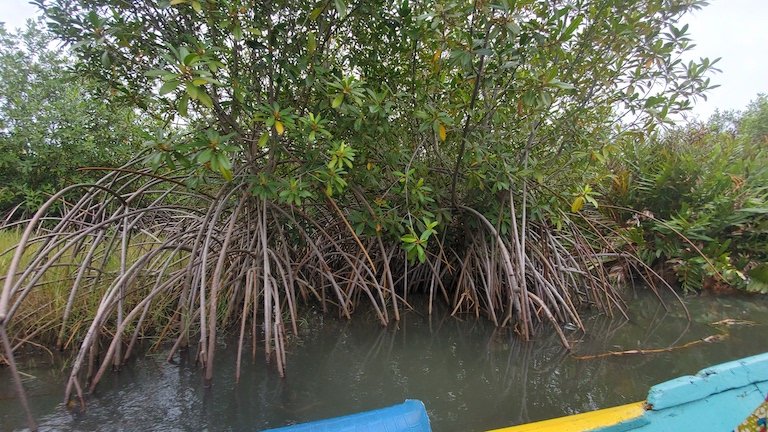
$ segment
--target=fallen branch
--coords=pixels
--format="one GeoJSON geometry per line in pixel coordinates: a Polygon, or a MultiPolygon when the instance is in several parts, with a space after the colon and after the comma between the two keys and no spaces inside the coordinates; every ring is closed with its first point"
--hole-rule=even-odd
{"type": "Polygon", "coordinates": [[[574,359],[579,360],[588,360],[616,356],[653,354],[672,351],[686,348],[703,343],[715,343],[727,339],[728,335],[726,334],[715,334],[717,335],[712,335],[680,345],[663,348],[643,349],[638,349],[622,351],[611,351],[595,355],[573,356],[574,359]]]}

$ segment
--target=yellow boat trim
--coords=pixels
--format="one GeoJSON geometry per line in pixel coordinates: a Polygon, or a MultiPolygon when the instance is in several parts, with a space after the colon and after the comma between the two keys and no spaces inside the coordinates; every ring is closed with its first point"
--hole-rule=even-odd
{"type": "Polygon", "coordinates": [[[644,402],[638,402],[630,404],[599,410],[563,417],[494,430],[488,432],[526,432],[530,431],[545,432],[581,432],[612,425],[637,418],[643,415],[644,411],[644,402]]]}

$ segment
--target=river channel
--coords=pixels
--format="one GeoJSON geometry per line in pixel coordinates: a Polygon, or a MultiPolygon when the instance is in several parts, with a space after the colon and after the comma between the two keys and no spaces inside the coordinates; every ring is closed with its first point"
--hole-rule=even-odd
{"type": "MultiPolygon", "coordinates": [[[[693,319],[689,322],[682,307],[671,298],[666,299],[667,309],[650,293],[640,290],[629,294],[630,320],[585,312],[586,333],[565,329],[574,346],[573,355],[590,355],[613,351],[674,347],[715,334],[728,334],[724,340],[656,354],[613,356],[581,361],[564,350],[551,328],[543,324],[533,342],[521,342],[507,330],[497,330],[485,320],[472,317],[452,318],[444,311],[428,317],[414,311],[403,314],[400,324],[384,328],[360,315],[349,321],[314,314],[301,324],[301,337],[291,343],[288,355],[288,377],[281,379],[273,366],[266,364],[260,350],[254,362],[248,361],[239,384],[234,383],[236,345],[233,340],[221,344],[216,358],[217,370],[213,386],[205,389],[199,369],[192,362],[166,363],[162,352],[143,356],[103,381],[90,399],[85,413],[71,413],[61,404],[67,366],[40,359],[23,365],[31,403],[42,430],[166,431],[203,430],[252,431],[387,406],[411,397],[425,402],[434,431],[479,431],[643,400],[650,385],[678,376],[694,373],[706,366],[768,351],[768,299],[756,296],[733,297],[691,296],[683,299],[693,319]],[[753,321],[754,325],[713,325],[725,319],[753,321]]],[[[25,425],[18,402],[14,398],[7,369],[0,369],[0,431],[22,430],[25,425]]]]}

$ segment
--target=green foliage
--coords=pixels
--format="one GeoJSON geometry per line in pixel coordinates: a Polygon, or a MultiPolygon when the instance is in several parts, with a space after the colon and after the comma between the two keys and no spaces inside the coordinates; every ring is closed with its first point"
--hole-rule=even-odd
{"type": "MultiPolygon", "coordinates": [[[[248,303],[262,304],[265,351],[269,357],[274,344],[279,370],[284,371],[285,315],[296,321],[296,300],[314,298],[348,316],[366,296],[385,326],[412,289],[429,289],[430,299],[443,297],[455,312],[485,313],[499,326],[509,325],[525,339],[531,337],[536,320],[551,320],[564,345],[570,345],[559,324],[580,321],[574,306],[588,304],[609,312],[622,304],[603,265],[616,226],[598,213],[611,211],[604,201],[614,198],[604,185],[613,182],[629,205],[653,202],[678,186],[681,197],[698,187],[698,180],[686,176],[711,150],[691,154],[688,166],[672,161],[662,172],[638,164],[656,157],[652,147],[675,139],[659,140],[659,131],[710,87],[707,75],[716,63],[706,59],[685,63],[679,60],[693,45],[679,19],[707,3],[701,0],[495,0],[485,1],[339,0],[318,2],[217,0],[36,0],[47,16],[50,30],[76,53],[78,78],[106,87],[116,102],[124,103],[166,125],[145,141],[144,168],[106,175],[118,193],[93,189],[47,239],[45,244],[106,245],[112,252],[138,228],[156,239],[147,257],[109,287],[120,291],[134,279],[154,280],[153,296],[175,299],[180,342],[188,341],[198,322],[205,379],[211,379],[217,328],[231,328],[237,314],[246,330],[248,303]],[[185,254],[186,267],[167,273],[153,253],[164,253],[167,247],[185,254]],[[89,228],[94,214],[111,222],[112,240],[89,228]],[[125,210],[124,191],[131,190],[130,205],[139,209],[136,216],[125,210]],[[647,146],[636,162],[630,156],[634,144],[647,146]]],[[[703,191],[684,207],[679,199],[665,201],[669,222],[655,225],[639,221],[632,229],[638,241],[673,258],[667,239],[682,230],[684,235],[714,238],[698,216],[704,203],[720,213],[731,204],[714,198],[731,195],[703,191]]],[[[752,193],[738,208],[744,221],[730,221],[728,227],[758,223],[764,199],[752,193]]],[[[740,277],[732,252],[714,244],[704,252],[714,257],[724,277],[740,277]]],[[[92,325],[98,328],[114,311],[120,317],[119,292],[109,291],[92,325]]],[[[6,313],[8,298],[21,303],[30,290],[9,282],[0,311],[6,313]]],[[[680,261],[681,274],[694,281],[699,273],[692,251],[680,261]]],[[[723,192],[728,184],[723,177],[706,177],[707,186],[723,192]]],[[[24,275],[33,283],[49,268],[39,264],[24,275]]],[[[95,337],[81,344],[77,369],[96,341],[95,337]]],[[[737,158],[728,144],[716,167],[737,158]]],[[[79,269],[90,274],[100,270],[85,261],[79,269]]],[[[52,264],[47,251],[42,250],[38,262],[52,264]]],[[[69,391],[83,373],[74,369],[69,391]]],[[[121,347],[119,330],[113,331],[115,347],[121,347]]],[[[18,269],[12,265],[7,281],[12,281],[18,269]]]]}
{"type": "Polygon", "coordinates": [[[415,231],[411,228],[410,233],[401,237],[403,244],[403,248],[406,252],[407,258],[413,262],[416,258],[420,263],[424,263],[426,259],[426,249],[429,238],[437,232],[436,229],[438,222],[424,219],[422,225],[423,225],[423,229],[420,235],[417,235],[415,231]]]}
{"type": "MultiPolygon", "coordinates": [[[[464,204],[478,210],[507,233],[511,221],[505,196],[510,192],[518,202],[525,196],[528,220],[561,227],[569,212],[598,207],[598,191],[613,143],[623,134],[651,135],[673,114],[689,109],[693,100],[711,86],[706,75],[714,66],[711,60],[683,63],[677,58],[691,46],[686,27],[677,23],[684,13],[704,6],[705,1],[629,2],[620,0],[560,1],[369,1],[299,2],[283,0],[245,4],[238,0],[148,1],[140,9],[118,0],[87,1],[42,0],[51,30],[78,52],[78,73],[109,85],[119,97],[170,123],[182,118],[190,136],[180,142],[202,142],[213,131],[227,138],[225,145],[206,148],[178,144],[156,150],[148,159],[156,168],[188,167],[202,177],[213,173],[228,182],[247,183],[255,197],[301,207],[310,217],[328,196],[340,204],[357,234],[399,241],[411,258],[424,259],[429,228],[416,226],[427,220],[455,228],[465,223],[457,209],[464,204]],[[614,127],[618,115],[624,118],[621,129],[614,127]],[[573,201],[563,191],[576,191],[573,201]]],[[[447,240],[459,244],[467,240],[460,229],[447,240]]],[[[467,226],[478,224],[470,217],[467,226]]]]}
{"type": "Polygon", "coordinates": [[[571,211],[575,213],[580,211],[584,206],[585,203],[590,203],[596,208],[600,207],[595,197],[600,195],[600,193],[593,191],[590,185],[584,185],[580,190],[573,194],[575,197],[571,205],[571,211]]]}
{"type": "Polygon", "coordinates": [[[763,263],[750,270],[748,273],[749,277],[749,283],[746,287],[747,291],[754,292],[758,292],[764,294],[768,294],[768,264],[763,263]]]}
{"type": "MultiPolygon", "coordinates": [[[[81,172],[78,168],[90,166],[105,167],[118,166],[137,154],[141,128],[139,118],[133,109],[116,107],[108,102],[109,95],[96,83],[67,74],[69,60],[65,52],[56,48],[51,35],[39,29],[40,23],[30,22],[26,30],[10,33],[0,26],[0,213],[5,213],[20,203],[24,211],[34,211],[55,192],[71,184],[92,181],[101,177],[104,172],[81,172]]],[[[73,199],[77,194],[71,194],[66,198],[73,199]]]]}
{"type": "Polygon", "coordinates": [[[768,261],[768,186],[768,126],[768,98],[761,96],[743,113],[717,113],[708,123],[688,125],[674,129],[660,138],[641,142],[628,140],[623,153],[613,166],[611,197],[616,205],[645,211],[641,215],[621,214],[622,218],[635,225],[644,239],[639,251],[647,263],[666,262],[672,265],[685,291],[699,290],[708,279],[751,291],[765,291],[761,270],[768,261]]]}

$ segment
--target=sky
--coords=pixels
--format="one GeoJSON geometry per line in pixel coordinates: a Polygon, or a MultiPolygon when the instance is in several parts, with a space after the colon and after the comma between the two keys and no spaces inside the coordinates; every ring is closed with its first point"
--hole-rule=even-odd
{"type": "Polygon", "coordinates": [[[690,25],[689,32],[696,46],[692,53],[691,60],[701,57],[722,58],[716,66],[722,72],[712,76],[712,83],[722,86],[711,91],[707,97],[708,101],[698,101],[693,112],[703,118],[708,118],[716,109],[725,110],[733,109],[741,110],[760,93],[768,93],[768,0],[712,0],[708,6],[682,20],[690,25]]]}
{"type": "MultiPolygon", "coordinates": [[[[683,23],[689,23],[689,32],[696,46],[687,59],[696,59],[700,57],[721,58],[717,66],[722,72],[712,76],[712,82],[721,86],[708,93],[706,101],[700,100],[694,105],[693,114],[703,119],[708,118],[716,109],[725,110],[741,110],[760,93],[768,93],[768,0],[711,0],[709,6],[683,19],[683,23]]],[[[0,0],[0,22],[5,22],[8,29],[23,25],[26,19],[32,17],[37,13],[37,9],[23,0],[0,0]]]]}

